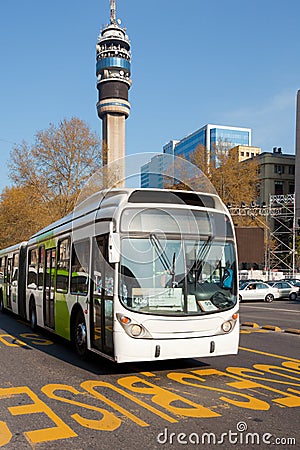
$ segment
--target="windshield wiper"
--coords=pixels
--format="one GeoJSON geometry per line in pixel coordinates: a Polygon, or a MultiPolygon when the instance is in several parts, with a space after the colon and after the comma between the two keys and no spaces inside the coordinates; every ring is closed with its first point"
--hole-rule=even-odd
{"type": "Polygon", "coordinates": [[[164,268],[172,277],[172,287],[175,287],[176,284],[175,279],[176,253],[174,251],[173,257],[172,264],[168,256],[162,246],[160,241],[157,236],[153,233],[151,234],[150,235],[150,241],[154,247],[156,251],[160,261],[162,264],[164,268]]]}
{"type": "Polygon", "coordinates": [[[200,249],[199,249],[195,259],[194,268],[193,268],[195,275],[195,286],[197,285],[197,281],[201,272],[203,266],[203,262],[204,262],[206,258],[210,248],[212,240],[212,236],[209,236],[208,238],[200,249]]]}

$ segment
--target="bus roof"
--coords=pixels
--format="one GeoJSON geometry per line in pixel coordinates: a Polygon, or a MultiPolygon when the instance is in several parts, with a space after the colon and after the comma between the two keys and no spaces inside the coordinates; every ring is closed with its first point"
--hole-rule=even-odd
{"type": "Polygon", "coordinates": [[[48,237],[50,238],[57,230],[62,228],[66,231],[72,228],[74,221],[82,219],[88,221],[92,221],[99,218],[99,212],[101,211],[101,217],[110,220],[113,216],[113,212],[119,207],[129,203],[150,204],[158,204],[187,205],[191,207],[202,207],[216,209],[220,210],[224,212],[226,208],[218,196],[214,194],[190,191],[150,188],[123,188],[119,189],[110,189],[99,191],[85,199],[76,206],[73,212],[39,231],[29,240],[35,242],[48,237]]]}
{"type": "Polygon", "coordinates": [[[0,250],[0,257],[10,253],[12,253],[18,250],[20,250],[21,247],[25,247],[27,244],[28,243],[24,241],[24,242],[19,243],[8,247],[0,250]]]}

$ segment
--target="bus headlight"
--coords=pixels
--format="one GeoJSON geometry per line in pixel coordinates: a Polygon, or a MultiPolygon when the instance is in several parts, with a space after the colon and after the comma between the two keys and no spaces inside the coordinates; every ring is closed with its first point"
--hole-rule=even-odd
{"type": "Polygon", "coordinates": [[[130,318],[119,313],[116,314],[116,315],[119,322],[122,326],[127,335],[133,338],[139,338],[152,339],[152,337],[149,331],[142,325],[138,323],[137,323],[130,318]]]}
{"type": "Polygon", "coordinates": [[[231,331],[233,327],[233,325],[231,321],[228,321],[224,322],[221,326],[221,327],[223,331],[223,332],[227,333],[231,331]]]}
{"type": "Polygon", "coordinates": [[[130,331],[132,335],[132,336],[136,337],[140,336],[143,330],[143,329],[140,325],[136,324],[132,325],[131,324],[130,331]]]}

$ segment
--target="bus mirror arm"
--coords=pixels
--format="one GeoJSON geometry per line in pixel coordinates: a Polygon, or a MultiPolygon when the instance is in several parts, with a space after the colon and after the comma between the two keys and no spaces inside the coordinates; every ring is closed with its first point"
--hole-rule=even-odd
{"type": "Polygon", "coordinates": [[[115,232],[111,229],[109,234],[108,247],[108,258],[110,263],[116,263],[120,262],[120,237],[119,233],[115,232]]]}

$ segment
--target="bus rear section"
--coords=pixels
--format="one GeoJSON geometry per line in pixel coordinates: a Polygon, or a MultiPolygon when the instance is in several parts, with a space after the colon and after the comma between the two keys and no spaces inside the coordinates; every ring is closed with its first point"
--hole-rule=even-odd
{"type": "Polygon", "coordinates": [[[9,247],[0,251],[0,271],[2,275],[2,281],[0,289],[0,311],[8,310],[26,319],[26,299],[25,288],[26,266],[26,257],[27,247],[25,242],[9,247]]]}

